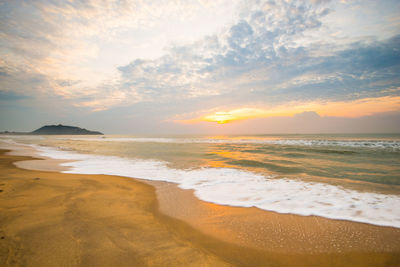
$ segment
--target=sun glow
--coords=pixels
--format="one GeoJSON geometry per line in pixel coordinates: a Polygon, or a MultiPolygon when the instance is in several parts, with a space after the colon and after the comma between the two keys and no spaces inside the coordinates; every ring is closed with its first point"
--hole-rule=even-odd
{"type": "Polygon", "coordinates": [[[371,115],[375,113],[395,111],[400,111],[400,96],[384,96],[386,97],[372,98],[366,98],[353,101],[320,102],[309,102],[305,103],[291,102],[287,104],[269,108],[245,108],[235,109],[228,111],[220,111],[216,112],[196,118],[187,120],[176,120],[176,122],[185,123],[214,122],[219,124],[223,124],[250,119],[261,118],[274,117],[293,116],[308,111],[313,111],[317,113],[321,116],[342,117],[353,118],[371,115]]]}
{"type": "Polygon", "coordinates": [[[213,114],[203,117],[204,122],[205,121],[212,122],[216,122],[220,124],[223,124],[231,122],[236,120],[239,119],[232,114],[228,112],[217,112],[213,114]]]}
{"type": "Polygon", "coordinates": [[[244,108],[240,109],[237,109],[229,111],[226,111],[216,112],[212,114],[204,116],[196,120],[211,122],[216,122],[220,124],[230,123],[231,122],[243,120],[251,118],[259,117],[266,113],[266,111],[262,109],[250,108],[244,108]]]}

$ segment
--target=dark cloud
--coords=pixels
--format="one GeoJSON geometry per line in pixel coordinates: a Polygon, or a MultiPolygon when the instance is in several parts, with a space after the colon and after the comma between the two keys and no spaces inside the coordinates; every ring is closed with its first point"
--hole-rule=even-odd
{"type": "Polygon", "coordinates": [[[1,92],[0,90],[0,101],[12,101],[24,99],[29,98],[29,97],[23,95],[19,95],[13,92],[1,92]]]}
{"type": "Polygon", "coordinates": [[[68,87],[76,85],[82,82],[81,80],[56,80],[57,84],[63,87],[68,87]]]}

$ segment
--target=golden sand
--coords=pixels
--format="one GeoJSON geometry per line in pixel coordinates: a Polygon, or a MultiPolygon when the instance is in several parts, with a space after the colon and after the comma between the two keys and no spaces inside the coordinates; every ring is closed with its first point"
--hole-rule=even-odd
{"type": "Polygon", "coordinates": [[[77,175],[19,169],[12,162],[33,159],[29,157],[6,155],[1,153],[0,161],[0,266],[222,266],[226,265],[251,266],[394,266],[400,262],[400,229],[318,218],[284,215],[252,209],[226,207],[203,202],[195,199],[190,191],[182,191],[166,183],[159,183],[157,187],[160,205],[160,209],[154,187],[130,178],[100,175],[77,175]],[[163,212],[180,220],[161,214],[159,209],[163,212]]]}
{"type": "Polygon", "coordinates": [[[202,201],[195,197],[192,190],[181,190],[175,184],[163,182],[143,181],[155,186],[159,202],[159,207],[162,212],[170,216],[184,221],[203,232],[228,242],[278,253],[308,253],[312,254],[323,253],[337,253],[357,251],[362,252],[400,252],[400,228],[386,227],[341,220],[334,220],[316,216],[302,216],[265,211],[257,208],[228,207],[202,201]]]}

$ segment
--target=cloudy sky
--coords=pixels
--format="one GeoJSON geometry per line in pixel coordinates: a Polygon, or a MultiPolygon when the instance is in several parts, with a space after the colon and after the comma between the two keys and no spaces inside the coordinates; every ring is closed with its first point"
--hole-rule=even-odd
{"type": "Polygon", "coordinates": [[[339,1],[316,0],[312,1],[212,0],[125,0],[58,1],[54,0],[16,1],[0,0],[0,130],[30,131],[46,124],[67,124],[110,133],[197,133],[218,134],[222,133],[333,132],[400,132],[400,1],[343,0],[339,1]]]}

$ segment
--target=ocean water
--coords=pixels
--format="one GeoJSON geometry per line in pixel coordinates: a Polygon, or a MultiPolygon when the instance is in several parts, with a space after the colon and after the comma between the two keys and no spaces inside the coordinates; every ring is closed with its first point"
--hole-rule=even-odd
{"type": "Polygon", "coordinates": [[[224,205],[247,207],[257,207],[264,210],[308,216],[315,215],[333,219],[348,220],[385,226],[400,227],[400,146],[400,135],[270,135],[248,136],[172,136],[154,137],[132,136],[94,136],[0,136],[0,142],[16,143],[34,146],[41,155],[57,159],[76,160],[63,164],[69,167],[68,173],[99,174],[107,174],[146,179],[172,182],[184,189],[193,189],[198,198],[206,201],[224,205]]]}

